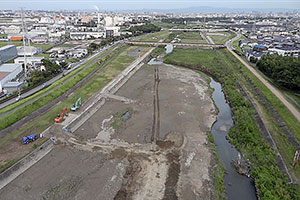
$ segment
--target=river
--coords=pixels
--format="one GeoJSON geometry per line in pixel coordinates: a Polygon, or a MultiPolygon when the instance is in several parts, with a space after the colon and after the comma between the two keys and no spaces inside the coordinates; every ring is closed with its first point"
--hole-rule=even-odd
{"type": "Polygon", "coordinates": [[[221,84],[211,79],[210,87],[214,89],[212,97],[219,111],[217,117],[217,121],[213,124],[211,132],[212,132],[217,147],[217,151],[220,159],[223,166],[226,170],[225,174],[224,181],[227,197],[230,200],[257,200],[254,184],[252,179],[240,174],[236,172],[235,168],[231,162],[233,159],[236,160],[238,156],[238,152],[233,145],[232,145],[227,141],[226,137],[228,134],[230,127],[233,126],[233,122],[231,110],[229,104],[226,102],[224,94],[221,87],[221,84]]]}

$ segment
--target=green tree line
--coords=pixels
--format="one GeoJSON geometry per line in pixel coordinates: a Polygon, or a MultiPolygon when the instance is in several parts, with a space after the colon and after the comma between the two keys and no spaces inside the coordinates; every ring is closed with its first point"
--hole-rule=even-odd
{"type": "Polygon", "coordinates": [[[257,63],[257,66],[259,70],[272,79],[276,83],[283,87],[294,90],[300,90],[300,58],[285,56],[280,56],[276,54],[271,55],[267,54],[268,55],[264,55],[257,63]]]}
{"type": "Polygon", "coordinates": [[[133,33],[142,32],[142,33],[146,33],[157,32],[161,30],[161,28],[153,24],[147,23],[149,24],[145,24],[140,26],[134,26],[130,27],[129,31],[133,33]]]}

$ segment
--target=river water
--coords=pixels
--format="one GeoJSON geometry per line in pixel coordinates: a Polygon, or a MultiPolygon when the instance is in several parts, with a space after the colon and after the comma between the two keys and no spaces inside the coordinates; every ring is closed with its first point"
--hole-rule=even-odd
{"type": "Polygon", "coordinates": [[[165,50],[166,48],[166,53],[168,54],[172,52],[174,47],[172,46],[174,45],[168,44],[170,45],[166,45],[165,50]]]}
{"type": "Polygon", "coordinates": [[[212,132],[216,144],[219,157],[223,166],[226,170],[225,174],[224,181],[227,197],[230,200],[257,200],[255,189],[253,181],[249,178],[236,172],[235,168],[231,162],[233,159],[236,160],[238,156],[238,152],[225,138],[228,134],[230,128],[233,124],[232,113],[229,104],[226,102],[224,94],[221,87],[221,84],[211,79],[210,87],[214,89],[212,97],[219,111],[217,118],[217,120],[212,127],[212,132]]]}

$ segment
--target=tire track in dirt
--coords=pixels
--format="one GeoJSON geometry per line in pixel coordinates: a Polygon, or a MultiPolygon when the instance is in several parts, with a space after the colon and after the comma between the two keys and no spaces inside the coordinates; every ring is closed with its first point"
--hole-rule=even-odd
{"type": "Polygon", "coordinates": [[[153,112],[153,119],[152,134],[151,141],[156,144],[157,144],[157,140],[159,139],[160,131],[160,121],[159,104],[159,95],[158,91],[159,79],[159,72],[157,64],[155,67],[154,76],[154,85],[153,102],[154,109],[153,112]]]}

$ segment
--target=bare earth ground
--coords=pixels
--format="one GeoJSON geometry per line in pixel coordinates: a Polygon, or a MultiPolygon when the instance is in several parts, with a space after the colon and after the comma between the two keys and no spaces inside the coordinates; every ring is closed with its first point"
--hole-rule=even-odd
{"type": "Polygon", "coordinates": [[[62,131],[62,127],[53,128],[52,133],[61,141],[52,151],[24,173],[0,190],[0,197],[5,200],[30,199],[82,199],[86,200],[93,199],[151,199],[155,200],[162,199],[213,199],[212,182],[209,172],[211,165],[212,156],[207,143],[207,133],[215,119],[215,109],[208,90],[207,80],[192,70],[166,65],[158,65],[160,79],[158,88],[160,125],[157,145],[153,141],[153,106],[154,66],[145,65],[114,95],[126,97],[134,101],[134,103],[126,103],[112,99],[108,99],[102,108],[98,111],[80,127],[75,131],[73,136],[62,131]],[[125,121],[118,114],[128,110],[129,118],[125,121]]]}

